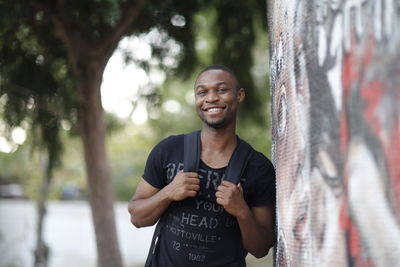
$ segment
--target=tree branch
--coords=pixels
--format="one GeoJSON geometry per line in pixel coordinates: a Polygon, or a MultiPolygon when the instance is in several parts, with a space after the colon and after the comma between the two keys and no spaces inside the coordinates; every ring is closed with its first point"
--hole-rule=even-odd
{"type": "Polygon", "coordinates": [[[79,63],[80,61],[87,62],[87,59],[98,61],[101,65],[105,64],[117,46],[121,38],[131,30],[133,24],[146,0],[129,0],[120,4],[121,16],[120,20],[115,26],[108,29],[95,40],[90,41],[86,38],[85,34],[75,27],[75,22],[70,20],[64,13],[65,7],[64,0],[59,0],[55,1],[51,0],[38,0],[36,5],[38,9],[46,12],[50,17],[54,24],[56,30],[56,34],[65,44],[70,62],[74,72],[78,74],[79,63]]]}
{"type": "Polygon", "coordinates": [[[120,9],[122,13],[121,18],[117,25],[107,31],[101,36],[99,41],[96,46],[95,50],[102,55],[106,54],[110,56],[111,54],[117,46],[120,40],[131,28],[133,23],[137,17],[142,7],[146,0],[128,0],[120,5],[120,9]]]}
{"type": "Polygon", "coordinates": [[[56,32],[55,33],[63,42],[66,48],[69,60],[71,64],[73,71],[77,73],[78,62],[79,58],[79,53],[85,50],[89,46],[78,30],[74,30],[73,23],[63,14],[63,10],[65,10],[64,4],[64,0],[52,1],[40,0],[42,1],[37,1],[35,6],[37,10],[42,10],[49,15],[51,19],[54,24],[56,32]]]}

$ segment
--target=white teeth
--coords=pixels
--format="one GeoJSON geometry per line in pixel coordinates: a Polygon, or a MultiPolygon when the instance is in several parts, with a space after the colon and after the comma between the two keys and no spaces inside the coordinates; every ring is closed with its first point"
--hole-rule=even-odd
{"type": "Polygon", "coordinates": [[[214,113],[218,112],[222,110],[222,108],[211,108],[207,110],[209,113],[214,113]]]}

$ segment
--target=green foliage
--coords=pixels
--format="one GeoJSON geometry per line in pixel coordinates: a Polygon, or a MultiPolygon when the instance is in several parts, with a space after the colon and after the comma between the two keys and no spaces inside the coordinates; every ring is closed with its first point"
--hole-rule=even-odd
{"type": "Polygon", "coordinates": [[[9,1],[2,1],[0,10],[12,10],[16,12],[11,16],[2,16],[0,23],[1,27],[0,52],[0,97],[7,95],[4,106],[3,119],[11,128],[21,125],[25,121],[34,137],[33,144],[39,147],[43,147],[49,154],[49,163],[52,168],[58,164],[62,146],[59,136],[61,120],[68,120],[72,122],[73,114],[72,110],[73,102],[73,83],[62,47],[61,42],[47,31],[50,30],[48,21],[46,22],[40,12],[30,13],[32,5],[25,3],[16,3],[9,1]],[[47,53],[46,46],[54,46],[52,53],[47,53]],[[43,29],[37,32],[36,27],[43,22],[43,29]]]}
{"type": "Polygon", "coordinates": [[[110,155],[110,164],[112,168],[112,172],[114,191],[118,200],[128,201],[131,198],[140,179],[144,171],[144,167],[146,159],[155,141],[155,136],[151,128],[145,127],[136,127],[131,124],[121,131],[109,137],[108,142],[108,151],[110,155]]]}
{"type": "MultiPolygon", "coordinates": [[[[254,31],[252,26],[253,8],[243,1],[234,1],[233,4],[227,5],[227,1],[218,1],[216,8],[221,11],[217,13],[216,24],[220,26],[216,28],[217,32],[216,35],[225,37],[217,39],[217,47],[222,48],[214,51],[213,59],[216,61],[231,67],[234,72],[238,74],[240,83],[243,88],[252,89],[254,86],[250,71],[250,66],[252,66],[253,59],[251,56],[251,47],[249,44],[254,44],[254,31]],[[235,13],[235,17],[231,15],[235,13]]],[[[248,90],[248,96],[251,96],[251,90],[248,90]]],[[[244,103],[249,103],[252,101],[248,101],[244,103]]],[[[249,105],[250,107],[254,105],[249,105]]]]}
{"type": "MultiPolygon", "coordinates": [[[[153,29],[158,29],[161,33],[159,36],[150,40],[153,55],[157,58],[161,59],[159,67],[165,71],[170,71],[177,70],[173,74],[180,73],[181,77],[187,78],[191,73],[197,64],[197,56],[195,48],[195,28],[194,19],[196,14],[201,10],[204,5],[204,1],[200,0],[187,1],[167,0],[149,0],[144,6],[138,20],[137,29],[138,33],[146,33],[153,29]],[[178,42],[182,49],[178,58],[179,64],[176,66],[172,66],[161,60],[168,56],[167,41],[171,38],[178,42]]],[[[148,68],[147,62],[141,62],[144,68],[148,68]]]]}
{"type": "MultiPolygon", "coordinates": [[[[85,37],[91,41],[95,41],[107,31],[112,30],[120,19],[121,17],[121,9],[120,5],[125,1],[117,0],[82,0],[78,1],[64,1],[65,3],[63,9],[63,16],[66,17],[71,25],[70,27],[84,34],[85,37]]],[[[49,0],[47,2],[54,2],[56,1],[49,0]]],[[[49,3],[48,6],[52,7],[52,4],[49,3]]]]}

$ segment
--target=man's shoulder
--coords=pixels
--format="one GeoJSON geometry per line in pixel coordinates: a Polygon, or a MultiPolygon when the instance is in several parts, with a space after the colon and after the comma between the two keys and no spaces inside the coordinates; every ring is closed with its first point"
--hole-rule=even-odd
{"type": "Polygon", "coordinates": [[[171,135],[165,138],[158,143],[157,146],[162,147],[167,147],[179,145],[183,145],[183,142],[184,134],[180,134],[178,135],[171,135]]]}
{"type": "Polygon", "coordinates": [[[249,145],[253,151],[252,155],[250,159],[249,165],[252,165],[253,167],[264,166],[269,168],[273,168],[273,165],[270,159],[267,157],[261,152],[255,149],[252,145],[245,141],[246,140],[241,139],[242,142],[245,142],[249,145]]]}
{"type": "Polygon", "coordinates": [[[183,153],[183,136],[185,135],[171,135],[167,137],[158,142],[153,148],[150,153],[149,158],[155,159],[159,159],[164,163],[172,158],[174,158],[180,155],[180,153],[183,153]]]}
{"type": "Polygon", "coordinates": [[[256,150],[254,150],[254,152],[252,156],[251,162],[258,166],[262,166],[270,168],[274,168],[272,163],[270,159],[263,154],[263,153],[256,150]]]}
{"type": "Polygon", "coordinates": [[[267,183],[267,184],[275,180],[275,168],[270,159],[266,157],[263,153],[256,150],[254,150],[254,152],[248,163],[246,168],[244,174],[247,178],[255,178],[252,180],[256,183],[260,183],[260,182],[264,184],[267,183]]]}

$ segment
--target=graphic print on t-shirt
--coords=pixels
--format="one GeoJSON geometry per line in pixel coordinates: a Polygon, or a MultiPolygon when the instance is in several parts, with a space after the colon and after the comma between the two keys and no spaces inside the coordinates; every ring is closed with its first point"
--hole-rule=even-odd
{"type": "MultiPolygon", "coordinates": [[[[166,228],[162,235],[161,242],[165,242],[165,252],[169,258],[180,259],[182,265],[206,262],[223,263],[233,262],[237,258],[244,253],[241,242],[240,233],[236,219],[231,215],[226,212],[222,206],[216,203],[215,193],[217,188],[224,179],[225,168],[219,169],[212,169],[201,162],[200,167],[198,172],[200,180],[200,190],[196,196],[171,204],[168,210],[166,220],[166,228]]],[[[178,172],[183,169],[183,163],[167,163],[166,177],[169,184],[178,172]]]]}

